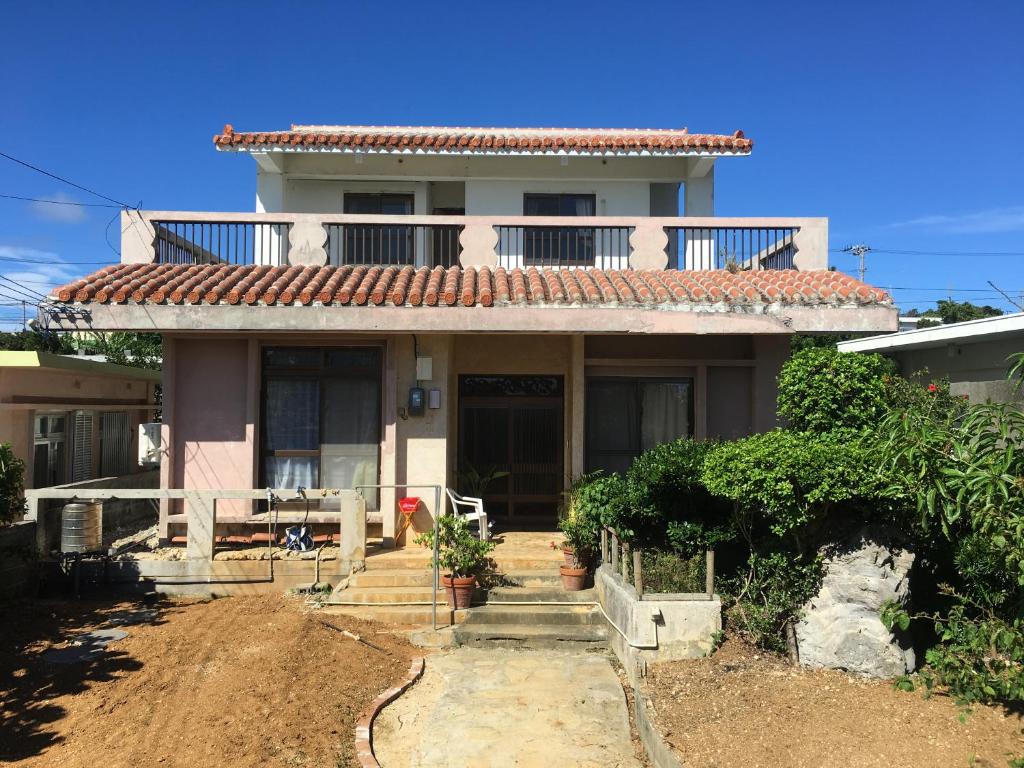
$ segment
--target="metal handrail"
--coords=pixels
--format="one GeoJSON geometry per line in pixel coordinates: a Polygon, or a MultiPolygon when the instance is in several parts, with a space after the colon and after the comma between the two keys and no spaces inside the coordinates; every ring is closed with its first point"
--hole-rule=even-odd
{"type": "Polygon", "coordinates": [[[439,545],[439,520],[442,513],[441,506],[442,486],[426,484],[418,485],[398,484],[356,485],[353,490],[359,491],[364,488],[385,489],[403,489],[407,491],[414,489],[433,489],[435,493],[435,500],[433,520],[433,545],[432,568],[433,585],[431,597],[432,615],[432,627],[434,632],[438,631],[437,620],[437,593],[439,585],[439,567],[438,563],[439,545]]]}

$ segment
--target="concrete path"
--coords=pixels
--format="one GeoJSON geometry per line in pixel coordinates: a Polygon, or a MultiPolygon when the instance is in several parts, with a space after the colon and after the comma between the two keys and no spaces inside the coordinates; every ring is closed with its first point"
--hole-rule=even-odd
{"type": "Polygon", "coordinates": [[[619,680],[605,655],[582,652],[460,648],[428,656],[423,678],[379,715],[373,729],[375,755],[383,768],[494,768],[556,766],[587,768],[640,768],[630,737],[626,700],[619,680]]]}

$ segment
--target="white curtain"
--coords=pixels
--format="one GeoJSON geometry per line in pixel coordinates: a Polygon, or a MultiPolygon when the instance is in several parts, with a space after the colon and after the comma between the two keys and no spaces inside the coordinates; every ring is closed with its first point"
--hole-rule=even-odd
{"type": "MultiPolygon", "coordinates": [[[[324,427],[320,445],[324,487],[348,488],[376,484],[379,476],[378,459],[380,436],[379,386],[376,379],[364,378],[324,380],[324,427]]],[[[369,508],[376,509],[376,491],[367,488],[364,493],[369,508]]]]}
{"type": "Polygon", "coordinates": [[[640,386],[641,402],[641,450],[645,451],[656,445],[669,442],[690,434],[690,382],[642,382],[640,386]]]}

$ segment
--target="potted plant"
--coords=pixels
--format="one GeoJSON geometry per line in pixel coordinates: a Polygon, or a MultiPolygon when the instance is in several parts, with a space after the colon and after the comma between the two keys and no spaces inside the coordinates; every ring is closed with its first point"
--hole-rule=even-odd
{"type": "Polygon", "coordinates": [[[462,495],[475,498],[482,498],[492,483],[496,480],[509,476],[509,471],[499,471],[494,465],[481,471],[467,461],[463,470],[457,473],[459,491],[462,495]]]}
{"type": "Polygon", "coordinates": [[[559,567],[564,590],[569,591],[578,591],[584,588],[589,570],[598,546],[600,527],[598,512],[585,502],[584,488],[596,477],[593,475],[584,475],[577,479],[566,493],[565,502],[559,523],[559,527],[564,537],[562,548],[565,563],[559,567]]]}
{"type": "MultiPolygon", "coordinates": [[[[470,529],[466,519],[446,514],[438,519],[437,566],[441,572],[441,582],[445,589],[449,606],[453,609],[469,608],[478,575],[489,563],[488,556],[495,546],[492,541],[482,541],[470,529]]],[[[434,549],[434,530],[416,536],[415,542],[434,549]]]]}

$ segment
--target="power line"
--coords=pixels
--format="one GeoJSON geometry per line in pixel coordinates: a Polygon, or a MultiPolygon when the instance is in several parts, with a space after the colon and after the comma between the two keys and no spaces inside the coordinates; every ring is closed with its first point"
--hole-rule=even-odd
{"type": "Polygon", "coordinates": [[[72,201],[66,201],[28,197],[6,194],[0,194],[0,198],[42,203],[58,205],[85,207],[119,208],[119,205],[103,203],[87,203],[72,201]]]}
{"type": "Polygon", "coordinates": [[[45,300],[46,298],[42,293],[31,289],[22,287],[20,284],[0,274],[0,280],[12,286],[18,291],[31,298],[34,300],[45,300]]]}
{"type": "Polygon", "coordinates": [[[99,265],[109,265],[110,261],[99,261],[77,262],[58,261],[53,259],[48,260],[44,259],[32,259],[20,257],[6,256],[0,255],[0,262],[8,261],[9,262],[46,265],[88,266],[99,265]]]}
{"type": "MultiPolygon", "coordinates": [[[[930,251],[899,249],[885,249],[872,247],[870,252],[891,255],[938,256],[954,256],[971,257],[975,256],[990,257],[1005,257],[1024,256],[1024,252],[1000,251],[930,251]]],[[[851,253],[850,246],[846,248],[830,249],[831,253],[851,253]]]]}
{"type": "Polygon", "coordinates": [[[0,151],[0,156],[25,167],[95,196],[126,209],[137,209],[137,206],[133,206],[97,192],[84,186],[78,184],[67,179],[0,151]]]}

